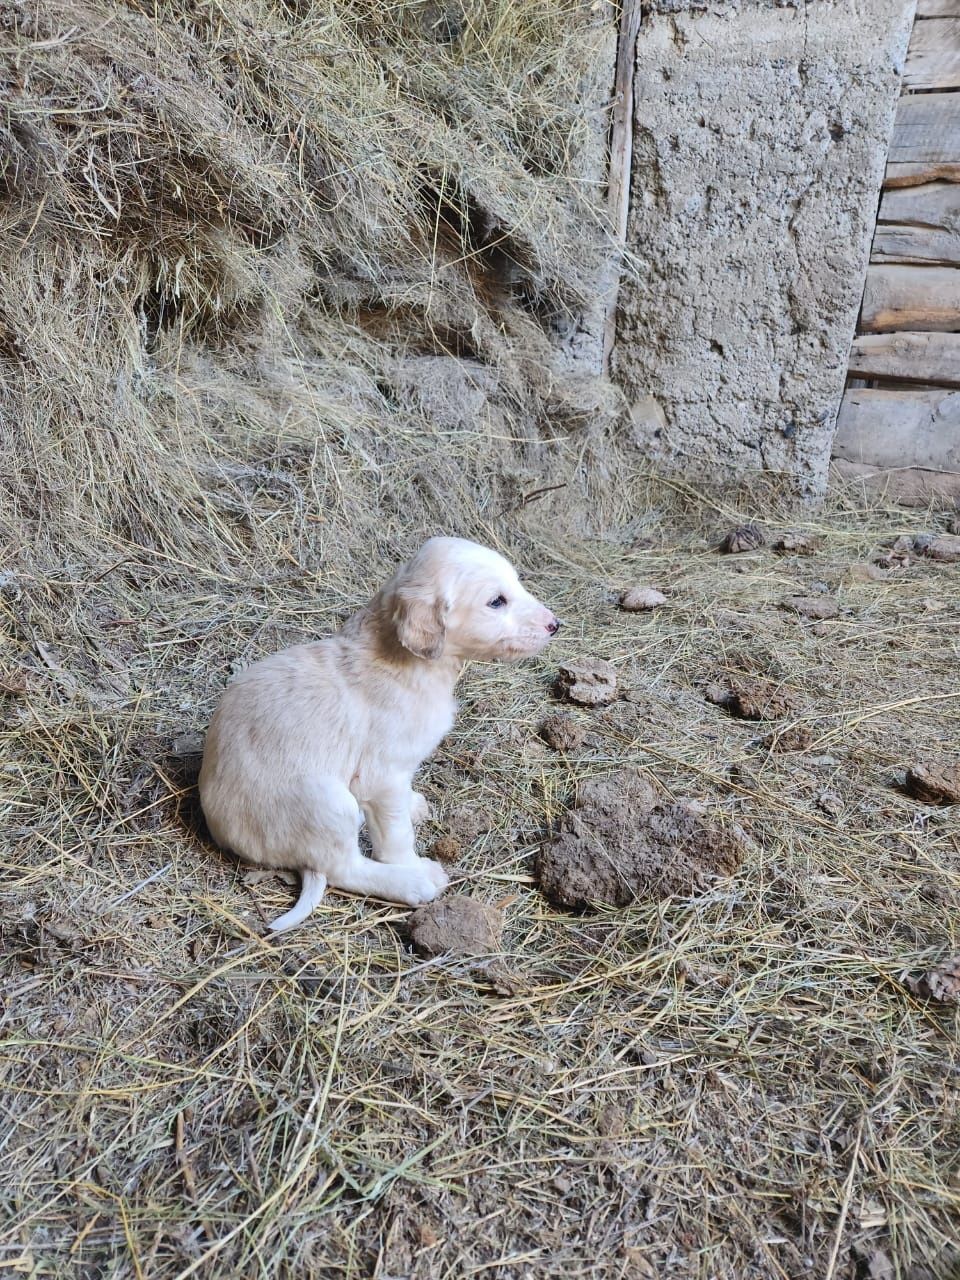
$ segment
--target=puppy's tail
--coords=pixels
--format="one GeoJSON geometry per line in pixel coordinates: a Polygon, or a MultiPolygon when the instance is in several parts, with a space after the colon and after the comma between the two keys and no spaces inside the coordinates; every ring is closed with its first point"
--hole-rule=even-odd
{"type": "Polygon", "coordinates": [[[297,902],[293,908],[273,921],[269,926],[270,932],[277,933],[296,927],[306,919],[323,898],[327,884],[326,876],[313,870],[305,869],[302,873],[302,884],[301,893],[297,902]]]}

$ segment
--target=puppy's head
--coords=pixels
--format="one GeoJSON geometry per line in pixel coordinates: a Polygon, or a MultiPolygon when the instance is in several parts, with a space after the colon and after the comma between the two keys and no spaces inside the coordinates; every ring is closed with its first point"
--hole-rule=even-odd
{"type": "Polygon", "coordinates": [[[456,537],[430,539],[396,577],[390,589],[393,622],[400,645],[421,658],[434,659],[444,656],[457,660],[513,660],[538,654],[560,626],[554,615],[523,588],[512,566],[495,551],[456,537]]]}

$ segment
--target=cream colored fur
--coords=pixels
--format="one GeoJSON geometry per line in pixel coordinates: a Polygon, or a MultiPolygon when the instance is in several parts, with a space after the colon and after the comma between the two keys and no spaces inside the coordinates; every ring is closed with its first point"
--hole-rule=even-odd
{"type": "Polygon", "coordinates": [[[303,888],[297,904],[270,926],[276,932],[303,922],[330,887],[415,906],[434,899],[448,884],[442,866],[416,854],[414,824],[427,815],[426,802],[411,786],[413,773],[451,728],[455,716],[454,685],[467,660],[510,660],[538,654],[558,627],[555,616],[523,589],[512,566],[492,550],[458,538],[433,538],[335,635],[267,657],[241,673],[228,687],[209,727],[199,785],[203,811],[215,841],[251,864],[300,870],[303,888]],[[357,832],[366,819],[374,858],[361,855],[357,832]]]}

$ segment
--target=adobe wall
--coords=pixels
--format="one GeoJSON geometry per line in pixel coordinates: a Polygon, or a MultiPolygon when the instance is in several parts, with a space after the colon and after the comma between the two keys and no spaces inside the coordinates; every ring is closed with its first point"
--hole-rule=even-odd
{"type": "Polygon", "coordinates": [[[640,32],[636,59],[634,153],[628,246],[632,256],[621,290],[613,375],[634,405],[630,433],[636,447],[661,469],[715,482],[745,480],[758,470],[783,472],[793,490],[814,498],[825,491],[831,444],[858,310],[914,0],[809,0],[796,6],[751,2],[694,6],[679,0],[659,0],[640,32]]]}

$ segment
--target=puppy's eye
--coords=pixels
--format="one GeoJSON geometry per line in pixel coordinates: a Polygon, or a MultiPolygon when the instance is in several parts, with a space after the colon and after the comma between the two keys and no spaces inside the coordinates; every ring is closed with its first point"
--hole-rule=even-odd
{"type": "Polygon", "coordinates": [[[507,603],[506,598],[502,593],[488,603],[488,607],[495,609],[503,608],[507,603]]]}

